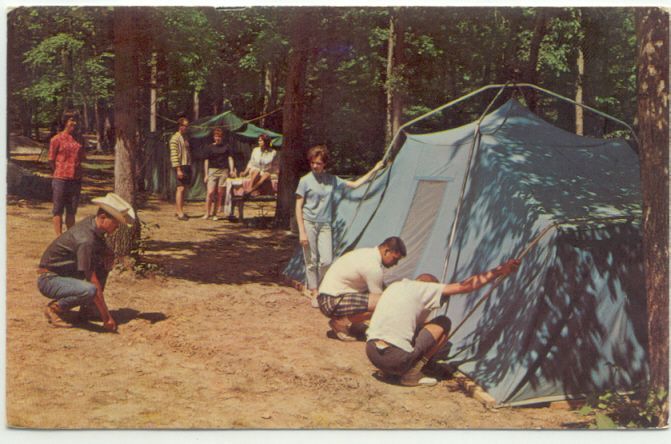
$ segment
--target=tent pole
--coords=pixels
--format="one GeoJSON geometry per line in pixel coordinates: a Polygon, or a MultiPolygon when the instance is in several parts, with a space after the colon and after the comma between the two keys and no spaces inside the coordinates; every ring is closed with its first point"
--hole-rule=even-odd
{"type": "Polygon", "coordinates": [[[472,159],[477,148],[479,148],[481,137],[480,126],[482,122],[492,106],[502,93],[508,84],[507,83],[501,87],[496,95],[488,105],[485,110],[481,115],[477,122],[473,137],[472,143],[469,151],[469,155],[467,165],[467,169],[465,173],[456,210],[455,216],[452,222],[451,230],[447,248],[447,254],[445,259],[444,268],[440,282],[445,282],[447,271],[449,264],[450,255],[456,234],[456,229],[464,199],[466,187],[472,166],[472,159]]]}
{"type": "MultiPolygon", "coordinates": [[[[493,84],[487,85],[460,97],[423,114],[401,125],[394,135],[383,156],[383,160],[385,164],[389,163],[394,154],[392,149],[395,145],[402,131],[414,124],[432,115],[466,100],[485,91],[492,89],[499,88],[498,97],[502,90],[506,88],[513,88],[528,87],[542,92],[559,99],[564,100],[588,110],[596,114],[616,122],[627,128],[638,145],[639,142],[635,132],[631,126],[621,120],[609,115],[589,106],[575,101],[571,99],[530,83],[511,83],[510,81],[504,84],[493,84]]],[[[373,181],[378,177],[377,170],[369,181],[363,196],[359,202],[351,220],[344,232],[343,239],[348,232],[350,227],[357,216],[362,202],[366,199],[373,181]]],[[[481,121],[486,112],[484,112],[479,121],[481,121]]],[[[494,101],[492,101],[487,109],[491,107],[494,101]]],[[[446,274],[447,264],[444,273],[446,274]]]]}

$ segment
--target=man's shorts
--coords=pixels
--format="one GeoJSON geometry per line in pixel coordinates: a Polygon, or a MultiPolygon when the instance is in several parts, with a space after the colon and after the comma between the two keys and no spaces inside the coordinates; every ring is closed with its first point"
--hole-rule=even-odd
{"type": "Polygon", "coordinates": [[[208,168],[208,179],[207,184],[208,188],[215,187],[224,188],[226,184],[225,183],[229,175],[229,169],[225,168],[208,168]]]}
{"type": "MultiPolygon", "coordinates": [[[[181,169],[183,173],[183,177],[182,179],[176,178],[177,187],[178,186],[190,187],[192,183],[192,178],[193,180],[191,166],[189,165],[183,165],[182,164],[181,169]]],[[[177,174],[176,169],[175,170],[175,174],[177,174]]]]}
{"type": "Polygon", "coordinates": [[[367,312],[368,310],[369,293],[348,293],[336,296],[320,293],[317,298],[320,310],[324,315],[330,318],[347,316],[367,312]]]}
{"type": "Polygon", "coordinates": [[[379,344],[376,339],[368,340],[366,346],[366,353],[371,363],[376,367],[386,374],[400,376],[404,374],[409,370],[434,346],[436,342],[431,333],[425,329],[421,329],[414,340],[414,348],[412,352],[408,352],[400,348],[390,344],[379,344]]]}
{"type": "Polygon", "coordinates": [[[81,180],[67,180],[54,178],[52,181],[52,193],[53,207],[52,212],[53,216],[61,216],[65,210],[66,214],[73,216],[76,214],[79,202],[81,191],[81,180]]]}

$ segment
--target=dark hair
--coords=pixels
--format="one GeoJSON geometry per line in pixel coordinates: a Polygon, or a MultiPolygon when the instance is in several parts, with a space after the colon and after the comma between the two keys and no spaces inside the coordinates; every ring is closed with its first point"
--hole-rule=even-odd
{"type": "Polygon", "coordinates": [[[311,162],[314,158],[319,157],[325,164],[328,163],[329,153],[328,149],[326,145],[316,145],[308,150],[307,155],[307,159],[311,162]]]}
{"type": "Polygon", "coordinates": [[[266,134],[262,134],[258,137],[264,141],[265,148],[266,147],[271,147],[271,137],[266,134]]]}
{"type": "Polygon", "coordinates": [[[390,237],[384,240],[379,246],[379,247],[388,249],[393,252],[397,253],[401,255],[401,257],[405,257],[407,253],[405,244],[400,237],[393,236],[395,237],[390,237]]]}
{"type": "Polygon", "coordinates": [[[61,118],[61,129],[64,129],[67,123],[70,119],[77,121],[79,120],[79,116],[77,112],[73,111],[66,111],[68,112],[64,112],[61,118]]]}
{"type": "Polygon", "coordinates": [[[224,131],[221,127],[215,127],[213,131],[213,136],[218,135],[223,137],[224,131]]]}

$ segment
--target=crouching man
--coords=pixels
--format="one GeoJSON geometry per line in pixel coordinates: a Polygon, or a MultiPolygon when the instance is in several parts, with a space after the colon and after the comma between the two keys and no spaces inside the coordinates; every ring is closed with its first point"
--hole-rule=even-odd
{"type": "Polygon", "coordinates": [[[343,341],[353,341],[357,339],[350,334],[350,326],[369,320],[384,289],[383,269],[395,266],[401,258],[406,257],[406,248],[402,240],[398,237],[389,237],[376,247],[356,249],[347,253],[336,260],[327,271],[320,286],[317,301],[321,312],[330,319],[329,325],[337,338],[343,341]]]}
{"type": "Polygon", "coordinates": [[[425,323],[428,315],[432,310],[440,307],[448,297],[458,294],[472,292],[491,282],[499,276],[505,276],[515,271],[519,265],[519,261],[512,259],[492,270],[472,276],[459,283],[441,284],[433,275],[423,274],[412,280],[405,279],[391,284],[383,293],[378,303],[367,332],[366,354],[373,365],[383,372],[385,376],[400,377],[399,383],[406,386],[433,385],[437,383],[436,379],[425,376],[422,372],[422,368],[428,361],[444,344],[450,329],[450,320],[445,316],[439,316],[425,323]]]}
{"type": "Polygon", "coordinates": [[[74,307],[80,307],[80,315],[96,308],[103,322],[103,327],[109,331],[116,331],[117,326],[106,305],[103,293],[107,276],[112,267],[114,255],[105,243],[104,235],[114,233],[121,224],[132,224],[135,216],[133,209],[125,200],[113,193],[109,193],[104,197],[91,200],[99,207],[96,215],[85,218],[54,240],[45,251],[39,263],[37,284],[41,293],[52,300],[45,309],[45,314],[49,323],[55,327],[68,328],[72,326],[64,317],[74,307]]]}

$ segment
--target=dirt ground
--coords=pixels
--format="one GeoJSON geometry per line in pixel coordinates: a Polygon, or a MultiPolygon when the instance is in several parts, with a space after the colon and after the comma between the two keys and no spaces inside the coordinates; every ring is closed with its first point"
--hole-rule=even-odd
{"type": "MultiPolygon", "coordinates": [[[[7,197],[7,299],[6,400],[7,420],[9,427],[40,428],[324,429],[497,429],[580,428],[586,419],[574,412],[544,408],[488,409],[465,394],[454,380],[445,380],[431,388],[407,388],[380,382],[372,376],[374,369],[365,356],[363,342],[343,343],[327,337],[327,321],[299,291],[281,284],[277,274],[291,255],[298,240],[285,231],[254,228],[226,221],[176,220],[172,204],[150,198],[138,213],[144,222],[154,225],[146,246],[146,260],[160,266],[162,274],[144,278],[114,271],[107,284],[106,301],[119,325],[118,334],[103,333],[100,324],[90,323],[71,329],[50,328],[42,312],[48,300],[37,291],[35,269],[42,253],[53,237],[49,202],[7,197]]],[[[89,169],[84,191],[91,197],[112,189],[111,178],[89,169]]],[[[202,203],[190,203],[186,212],[193,216],[202,215],[202,203]]],[[[78,218],[94,213],[94,205],[82,205],[78,218]]],[[[264,214],[272,214],[272,208],[265,207],[264,214]]],[[[258,208],[246,214],[259,215],[258,208]]]]}

